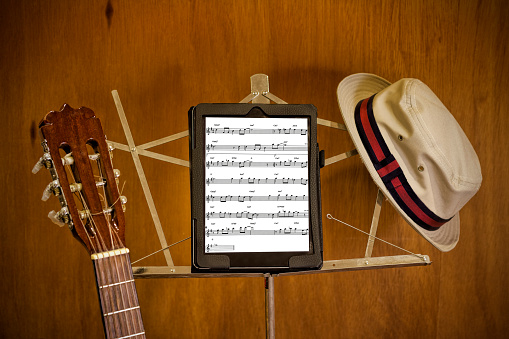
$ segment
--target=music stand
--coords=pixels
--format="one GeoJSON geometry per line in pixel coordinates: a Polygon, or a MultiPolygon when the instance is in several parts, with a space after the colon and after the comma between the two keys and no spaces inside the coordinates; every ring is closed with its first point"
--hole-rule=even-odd
{"type": "MultiPolygon", "coordinates": [[[[323,262],[323,267],[319,270],[280,273],[276,274],[262,273],[191,273],[191,266],[174,266],[169,247],[178,243],[168,246],[148,183],[140,159],[140,155],[189,168],[188,161],[150,151],[148,149],[188,136],[190,132],[184,131],[140,145],[135,144],[117,91],[113,89],[112,94],[127,141],[127,145],[111,141],[109,142],[114,148],[125,151],[130,152],[151,214],[156,232],[162,248],[156,252],[163,251],[167,266],[132,266],[134,278],[207,278],[230,277],[265,277],[266,323],[266,338],[275,338],[274,276],[313,274],[343,271],[377,269],[395,267],[420,266],[432,264],[428,255],[413,254],[392,256],[371,257],[377,230],[384,195],[378,190],[369,234],[364,257],[352,259],[328,260],[323,262]]],[[[256,74],[251,77],[251,93],[239,102],[242,103],[260,103],[267,104],[272,101],[278,104],[288,104],[270,92],[268,76],[264,74],[256,74]]],[[[358,154],[356,149],[325,159],[325,167],[358,154]]],[[[317,118],[317,124],[344,131],[348,130],[345,125],[323,119],[317,118]]],[[[133,262],[133,264],[145,258],[145,257],[133,262]]]]}

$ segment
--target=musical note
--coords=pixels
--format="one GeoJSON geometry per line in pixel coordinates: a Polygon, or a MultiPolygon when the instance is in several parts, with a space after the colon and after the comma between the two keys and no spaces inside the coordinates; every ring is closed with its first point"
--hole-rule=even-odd
{"type": "Polygon", "coordinates": [[[309,165],[307,161],[294,161],[290,160],[286,161],[259,162],[254,162],[249,160],[243,161],[231,161],[228,159],[224,161],[206,161],[207,168],[214,167],[237,167],[241,168],[248,167],[271,167],[278,168],[276,167],[297,168],[305,168],[309,165]]]}
{"type": "Polygon", "coordinates": [[[227,127],[219,128],[215,128],[208,127],[206,130],[207,135],[214,134],[232,134],[232,135],[236,134],[240,135],[253,134],[253,135],[258,134],[290,134],[307,135],[307,129],[290,128],[266,129],[237,128],[231,128],[227,127]]]}
{"type": "Polygon", "coordinates": [[[211,244],[207,244],[206,248],[206,252],[225,252],[234,251],[235,247],[235,245],[225,245],[211,244]]]}
{"type": "Polygon", "coordinates": [[[297,212],[299,211],[289,212],[285,211],[273,213],[255,213],[244,211],[242,212],[207,212],[205,216],[207,220],[214,218],[218,218],[222,219],[227,218],[245,218],[249,219],[268,218],[274,219],[275,218],[308,218],[308,212],[297,212]]]}
{"type": "Polygon", "coordinates": [[[206,144],[206,150],[210,153],[221,150],[234,151],[238,152],[257,151],[269,152],[276,151],[308,151],[308,146],[293,145],[289,145],[282,143],[277,144],[265,145],[260,144],[248,145],[224,145],[206,144]]]}
{"type": "Polygon", "coordinates": [[[279,194],[275,196],[268,195],[266,196],[231,196],[233,195],[222,196],[206,195],[206,202],[212,202],[216,201],[225,202],[240,202],[263,201],[308,201],[308,195],[297,196],[288,194],[284,195],[279,194]]]}
{"type": "Polygon", "coordinates": [[[297,228],[282,228],[270,230],[263,229],[256,229],[253,227],[241,227],[238,229],[233,228],[211,229],[206,229],[206,237],[215,236],[236,236],[267,235],[308,235],[308,229],[306,228],[301,229],[297,228]]]}
{"type": "Polygon", "coordinates": [[[259,178],[232,178],[228,179],[210,178],[206,178],[206,185],[231,184],[237,184],[235,185],[244,184],[285,184],[283,185],[292,184],[308,185],[308,180],[304,178],[263,178],[265,179],[259,178]]]}

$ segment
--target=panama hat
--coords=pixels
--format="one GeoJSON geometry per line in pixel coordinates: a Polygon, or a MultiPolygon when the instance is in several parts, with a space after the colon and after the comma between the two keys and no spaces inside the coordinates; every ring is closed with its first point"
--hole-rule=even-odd
{"type": "Polygon", "coordinates": [[[372,74],[361,73],[348,76],[339,85],[337,91],[338,101],[345,124],[359,154],[375,183],[389,201],[412,227],[439,250],[446,252],[454,248],[459,240],[460,228],[459,211],[475,194],[480,188],[482,178],[479,160],[471,144],[456,120],[430,88],[418,79],[401,79],[393,84],[382,78],[372,74]]]}

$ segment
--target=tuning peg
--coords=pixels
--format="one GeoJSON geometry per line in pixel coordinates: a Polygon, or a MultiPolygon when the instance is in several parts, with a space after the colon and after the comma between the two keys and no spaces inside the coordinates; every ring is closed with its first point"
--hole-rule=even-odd
{"type": "Polygon", "coordinates": [[[48,200],[52,193],[56,196],[60,195],[61,193],[61,189],[58,180],[54,180],[48,184],[43,193],[41,200],[46,201],[48,200]]]}
{"type": "Polygon", "coordinates": [[[49,169],[50,168],[52,167],[51,155],[48,153],[44,153],[43,155],[35,165],[32,170],[32,173],[35,174],[44,166],[49,169]]]}
{"type": "Polygon", "coordinates": [[[90,211],[87,209],[79,211],[78,212],[78,213],[80,217],[80,219],[84,220],[86,217],[87,219],[90,214],[90,211]]]}
{"type": "Polygon", "coordinates": [[[32,173],[35,174],[43,167],[42,160],[42,156],[40,159],[35,165],[32,170],[32,173]]]}
{"type": "Polygon", "coordinates": [[[70,185],[70,190],[72,193],[81,191],[82,187],[82,184],[80,183],[74,183],[70,185]]]}
{"type": "Polygon", "coordinates": [[[62,163],[64,166],[68,165],[72,165],[74,163],[74,159],[71,151],[71,153],[66,154],[62,159],[62,163]]]}
{"type": "Polygon", "coordinates": [[[107,146],[108,144],[108,149],[111,161],[113,158],[113,151],[115,148],[112,143],[109,143],[108,141],[107,146]]]}
{"type": "Polygon", "coordinates": [[[61,227],[62,227],[71,220],[70,219],[70,218],[68,210],[65,206],[58,213],[53,210],[48,213],[48,218],[55,224],[61,227]]]}
{"type": "Polygon", "coordinates": [[[43,193],[41,200],[43,201],[47,201],[51,195],[51,190],[52,182],[50,182],[44,190],[43,193]]]}
{"type": "Polygon", "coordinates": [[[120,170],[116,169],[113,169],[113,173],[115,178],[116,184],[119,185],[119,181],[118,177],[119,178],[121,174],[120,170]]]}
{"type": "Polygon", "coordinates": [[[120,196],[120,199],[123,211],[124,213],[126,210],[126,205],[125,205],[127,202],[127,197],[125,196],[120,196]]]}

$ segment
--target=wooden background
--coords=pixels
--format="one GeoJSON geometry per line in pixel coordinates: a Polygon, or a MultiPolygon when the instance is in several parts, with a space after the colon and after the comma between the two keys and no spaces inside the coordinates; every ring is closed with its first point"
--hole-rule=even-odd
{"type": "MultiPolygon", "coordinates": [[[[45,204],[39,199],[50,178],[45,171],[33,176],[30,170],[42,153],[36,126],[47,111],[60,109],[62,104],[91,107],[101,119],[109,140],[126,143],[110,92],[117,88],[137,145],[186,130],[188,107],[203,102],[238,102],[250,92],[249,76],[260,72],[269,75],[271,92],[290,103],[314,103],[320,118],[342,122],[335,96],[337,84],[347,75],[358,72],[373,72],[393,82],[403,77],[418,77],[431,87],[458,120],[480,157],[484,179],[481,189],[462,211],[462,233],[458,247],[444,255],[418,236],[386,202],[383,206],[378,235],[415,253],[430,254],[432,266],[275,278],[276,338],[503,338],[509,334],[508,220],[509,214],[508,146],[509,68],[509,8],[506,1],[127,1],[116,0],[76,1],[3,1],[0,13],[0,108],[5,121],[0,125],[3,186],[0,235],[0,338],[101,338],[102,326],[90,258],[66,230],[57,228],[45,216],[59,205],[54,197],[45,204]]],[[[158,279],[136,280],[148,338],[265,338],[263,278],[231,278],[227,279],[158,279]]],[[[358,157],[322,169],[323,216],[328,213],[368,231],[377,190],[358,157]]],[[[190,236],[189,169],[143,157],[142,160],[169,244],[190,236]]],[[[160,248],[129,153],[116,150],[114,164],[122,170],[128,202],[127,237],[133,261],[160,248]]],[[[363,257],[366,239],[365,235],[323,218],[325,260],[363,257]]],[[[319,144],[329,157],[354,148],[347,133],[319,126],[319,144]]],[[[188,160],[188,139],[183,139],[153,150],[188,160]]],[[[176,265],[190,265],[190,241],[175,246],[172,253],[176,265]]],[[[373,256],[405,254],[377,241],[373,256]]],[[[143,265],[164,265],[164,256],[158,255],[144,261],[143,265]]]]}

